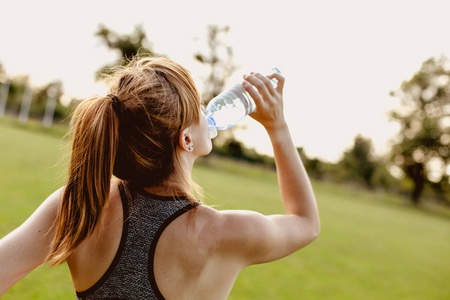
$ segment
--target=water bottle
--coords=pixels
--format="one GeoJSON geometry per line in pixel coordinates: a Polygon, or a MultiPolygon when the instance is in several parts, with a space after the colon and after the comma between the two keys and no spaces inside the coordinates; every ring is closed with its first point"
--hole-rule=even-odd
{"type": "MultiPolygon", "coordinates": [[[[256,105],[253,99],[243,87],[241,83],[238,83],[228,90],[221,93],[209,102],[206,108],[206,114],[208,127],[211,139],[215,138],[217,135],[217,130],[225,130],[230,128],[237,124],[242,119],[254,111],[256,107],[256,105]]],[[[277,68],[273,68],[272,73],[281,73],[277,68]]],[[[276,78],[271,80],[271,81],[274,86],[276,86],[277,82],[276,78]]]]}

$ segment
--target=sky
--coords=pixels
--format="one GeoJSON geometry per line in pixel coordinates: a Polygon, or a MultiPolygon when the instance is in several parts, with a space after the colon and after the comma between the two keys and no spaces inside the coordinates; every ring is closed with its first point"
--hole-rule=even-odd
{"type": "MultiPolygon", "coordinates": [[[[95,71],[117,58],[117,53],[110,50],[94,35],[100,23],[121,34],[131,33],[136,25],[142,25],[155,51],[164,54],[191,70],[198,84],[208,74],[194,59],[194,53],[206,51],[206,26],[212,24],[231,27],[225,39],[234,52],[234,63],[239,67],[227,85],[241,81],[242,75],[251,71],[265,72],[275,66],[279,68],[286,79],[284,94],[285,116],[296,146],[304,148],[309,156],[335,162],[352,143],[357,133],[370,138],[374,144],[377,156],[389,150],[388,142],[398,130],[398,125],[388,119],[387,112],[399,105],[398,99],[389,96],[390,91],[398,89],[402,81],[410,79],[427,58],[443,55],[450,57],[450,1],[426,0],[331,1],[246,0],[136,1],[83,1],[35,1],[2,1],[2,15],[0,19],[0,61],[9,76],[28,74],[32,85],[42,85],[54,80],[62,80],[65,94],[71,97],[86,98],[96,94],[107,94],[106,86],[93,80],[95,71]]],[[[261,126],[250,119],[245,119],[246,130],[238,130],[238,137],[262,153],[271,154],[270,143],[261,126]]]]}

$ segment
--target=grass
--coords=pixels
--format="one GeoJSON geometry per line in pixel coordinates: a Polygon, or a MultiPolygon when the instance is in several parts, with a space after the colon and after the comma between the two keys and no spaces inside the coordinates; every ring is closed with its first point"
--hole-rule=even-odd
{"type": "MultiPolygon", "coordinates": [[[[10,120],[1,120],[0,125],[0,236],[2,237],[22,223],[39,205],[42,201],[63,183],[62,168],[58,163],[63,154],[64,144],[61,140],[61,136],[54,132],[41,129],[33,124],[25,126],[17,124],[10,120]]],[[[69,273],[66,266],[49,269],[44,266],[36,269],[4,295],[1,299],[74,299],[75,295],[72,287],[69,273]]]]}
{"type": "MultiPolygon", "coordinates": [[[[450,266],[448,258],[450,251],[450,214],[443,209],[429,208],[416,208],[394,195],[370,192],[323,182],[313,182],[321,214],[322,232],[318,239],[309,246],[290,256],[276,262],[249,267],[240,274],[229,299],[422,299],[450,299],[450,266]]],[[[51,192],[63,184],[64,165],[57,164],[64,152],[60,134],[16,125],[14,122],[0,120],[0,236],[3,236],[21,224],[51,192]]],[[[218,209],[252,209],[266,214],[281,213],[282,209],[275,174],[270,171],[212,157],[197,166],[194,175],[205,190],[206,204],[213,204],[218,209]]],[[[9,290],[1,299],[74,299],[75,295],[66,266],[51,268],[43,267],[38,268],[9,290]]]]}

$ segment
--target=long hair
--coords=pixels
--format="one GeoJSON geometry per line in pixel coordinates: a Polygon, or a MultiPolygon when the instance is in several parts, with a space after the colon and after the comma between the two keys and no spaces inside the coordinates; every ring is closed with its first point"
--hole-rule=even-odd
{"type": "Polygon", "coordinates": [[[199,123],[201,106],[200,96],[190,73],[180,65],[166,58],[141,57],[133,59],[128,65],[117,70],[109,80],[110,93],[115,96],[95,97],[85,100],[76,108],[70,124],[70,131],[72,135],[72,149],[67,183],[59,206],[55,223],[55,234],[47,260],[51,260],[51,266],[63,263],[83,241],[94,232],[100,222],[109,197],[112,175],[135,186],[144,187],[161,186],[175,196],[183,195],[192,202],[196,202],[194,193],[200,190],[182,167],[178,149],[178,135],[193,122],[199,123]]]}

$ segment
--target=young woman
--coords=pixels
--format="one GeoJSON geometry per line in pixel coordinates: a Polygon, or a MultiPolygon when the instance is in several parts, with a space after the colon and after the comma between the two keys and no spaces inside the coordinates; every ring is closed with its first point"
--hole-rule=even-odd
{"type": "Polygon", "coordinates": [[[116,73],[110,83],[110,95],[85,100],[77,107],[72,120],[72,151],[67,184],[49,196],[27,221],[0,241],[0,295],[39,265],[49,261],[53,266],[67,261],[78,299],[226,299],[240,271],[246,266],[276,260],[292,253],[312,242],[319,235],[320,225],[316,202],[309,180],[297,153],[284,118],[282,97],[284,78],[278,74],[267,76],[255,73],[244,76],[243,86],[255,100],[256,110],[251,116],[264,126],[272,142],[285,215],[266,216],[250,211],[218,211],[200,203],[195,197],[196,186],[191,179],[191,172],[196,158],[208,154],[212,148],[205,115],[202,110],[199,93],[189,72],[174,62],[164,58],[138,58],[116,73]],[[269,80],[274,78],[279,82],[275,89],[269,80]]]}

